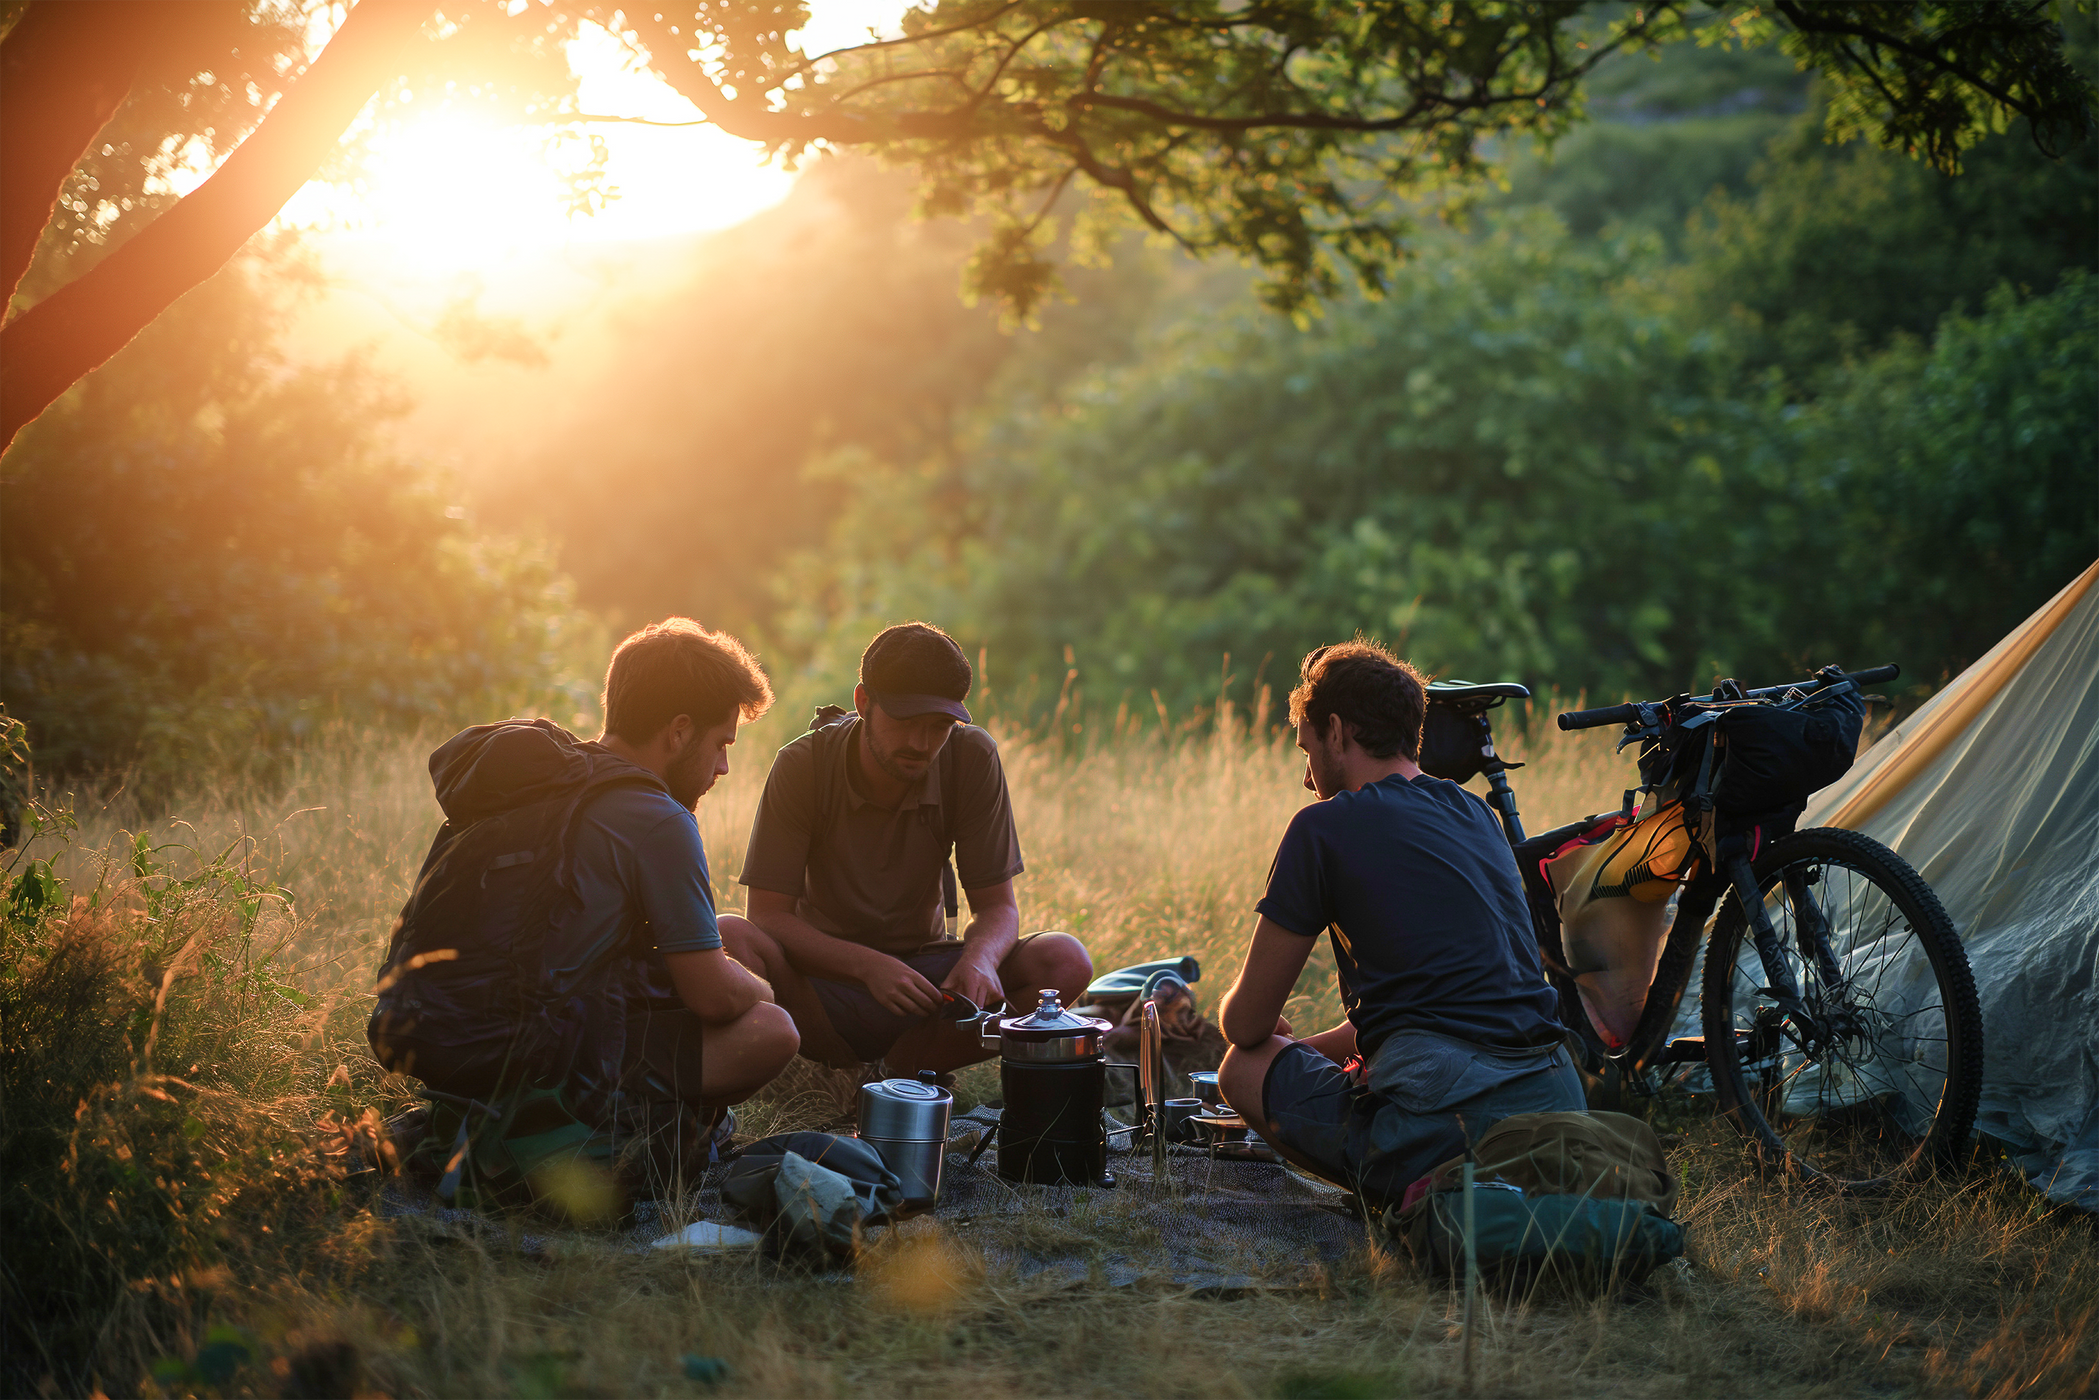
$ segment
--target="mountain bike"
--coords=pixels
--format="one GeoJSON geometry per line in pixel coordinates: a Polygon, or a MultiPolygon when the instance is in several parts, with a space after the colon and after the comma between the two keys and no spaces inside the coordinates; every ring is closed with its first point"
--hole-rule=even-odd
{"type": "Polygon", "coordinates": [[[1463,782],[1478,774],[1518,861],[1545,971],[1604,1106],[1622,1105],[1704,1066],[1720,1109],[1766,1166],[1856,1191],[1923,1176],[1958,1159],[1974,1125],[1983,1063],[1983,1027],[1969,963],[1952,923],[1929,885],[1895,851],[1857,832],[1833,828],[1793,829],[1809,794],[1848,770],[1864,714],[1862,686],[1896,678],[1893,665],[1850,674],[1830,665],[1800,684],[1749,690],[1725,679],[1709,694],[1559,713],[1562,731],[1622,725],[1619,749],[1638,744],[1641,780],[1616,809],[1527,837],[1504,760],[1495,751],[1490,712],[1530,692],[1519,684],[1432,683],[1421,758],[1424,770],[1463,782]],[[1702,946],[1701,1036],[1671,1036],[1702,946]]]}

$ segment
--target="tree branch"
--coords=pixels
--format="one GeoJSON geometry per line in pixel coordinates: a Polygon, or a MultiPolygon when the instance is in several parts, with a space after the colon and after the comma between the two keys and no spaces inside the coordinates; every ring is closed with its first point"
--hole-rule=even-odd
{"type": "MultiPolygon", "coordinates": [[[[1861,25],[1832,20],[1811,19],[1807,8],[1791,0],[1778,0],[1774,7],[1800,32],[1854,38],[1907,55],[1968,83],[2003,105],[2032,119],[2035,114],[2034,108],[2016,97],[2007,89],[1987,81],[1963,65],[1934,50],[1906,42],[1895,35],[1861,25]]],[[[1875,69],[1867,68],[1868,74],[1877,77],[1875,69]]]]}
{"type": "Polygon", "coordinates": [[[93,140],[129,93],[142,58],[170,11],[148,0],[117,0],[99,5],[33,3],[0,45],[0,310],[10,301],[29,265],[66,180],[93,140]]]}
{"type": "Polygon", "coordinates": [[[117,352],[175,299],[216,272],[311,176],[358,112],[396,67],[398,55],[430,12],[426,0],[359,0],[315,62],[209,179],[85,274],[0,329],[0,449],[74,382],[117,352]]]}

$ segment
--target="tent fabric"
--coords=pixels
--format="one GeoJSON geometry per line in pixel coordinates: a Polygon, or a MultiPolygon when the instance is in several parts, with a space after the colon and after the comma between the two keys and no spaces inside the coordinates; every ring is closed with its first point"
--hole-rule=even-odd
{"type": "Polygon", "coordinates": [[[1845,779],[1816,795],[1800,824],[1851,827],[1895,849],[1917,868],[1943,902],[1966,948],[1982,1006],[1986,1060],[1977,1129],[2002,1142],[2027,1178],[2054,1200],[2099,1211],[2099,589],[2096,563],[1864,755],[1845,779]]]}

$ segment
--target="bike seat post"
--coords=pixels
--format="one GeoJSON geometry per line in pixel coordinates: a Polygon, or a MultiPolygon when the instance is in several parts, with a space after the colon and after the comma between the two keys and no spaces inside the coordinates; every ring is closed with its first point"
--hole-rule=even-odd
{"type": "Polygon", "coordinates": [[[1495,752],[1489,718],[1484,710],[1475,716],[1484,764],[1483,769],[1487,777],[1490,790],[1488,801],[1498,815],[1510,845],[1518,845],[1526,839],[1512,786],[1506,776],[1506,767],[1495,752]]]}

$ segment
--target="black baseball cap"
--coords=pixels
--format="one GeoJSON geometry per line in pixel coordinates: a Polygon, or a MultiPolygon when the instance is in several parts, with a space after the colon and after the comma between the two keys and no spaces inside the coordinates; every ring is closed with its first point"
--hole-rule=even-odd
{"type": "Polygon", "coordinates": [[[893,718],[906,719],[930,713],[944,713],[965,724],[973,721],[964,703],[973,679],[972,669],[958,644],[942,630],[924,622],[909,622],[884,629],[867,647],[861,661],[860,678],[877,704],[893,718]]]}

